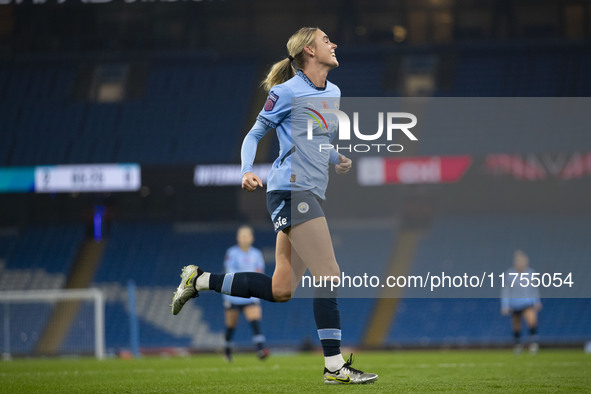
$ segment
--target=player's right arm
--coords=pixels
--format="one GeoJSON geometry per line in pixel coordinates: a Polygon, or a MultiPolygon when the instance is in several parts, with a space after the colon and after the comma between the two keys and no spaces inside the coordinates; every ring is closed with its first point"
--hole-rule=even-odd
{"type": "Polygon", "coordinates": [[[251,171],[255,156],[258,143],[263,136],[271,129],[276,128],[291,111],[291,98],[293,95],[289,89],[283,85],[276,85],[271,90],[263,108],[260,112],[254,125],[245,138],[241,150],[242,168],[241,172],[242,176],[242,188],[250,192],[254,191],[258,187],[263,187],[261,179],[251,171]]]}
{"type": "Polygon", "coordinates": [[[258,187],[262,187],[263,185],[261,179],[251,171],[255,156],[258,143],[263,136],[272,128],[258,120],[257,120],[249,132],[244,139],[241,150],[242,171],[241,169],[242,177],[242,188],[250,192],[254,191],[258,187]]]}

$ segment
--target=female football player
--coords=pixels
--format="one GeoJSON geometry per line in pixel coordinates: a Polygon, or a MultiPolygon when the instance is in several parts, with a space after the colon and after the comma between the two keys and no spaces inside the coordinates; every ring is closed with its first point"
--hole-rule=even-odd
{"type": "MultiPolygon", "coordinates": [[[[251,171],[258,142],[270,129],[276,128],[280,146],[280,152],[269,173],[267,189],[267,205],[276,233],[276,267],[272,277],[259,273],[216,274],[205,272],[193,265],[184,267],[181,276],[182,280],[173,298],[172,313],[176,315],[188,300],[197,296],[199,291],[210,290],[241,297],[255,297],[274,302],[287,302],[291,297],[307,267],[315,279],[340,275],[340,270],[335,257],[328,226],[321,207],[328,181],[329,163],[335,164],[336,173],[345,174],[351,169],[352,161],[333,150],[318,150],[319,143],[330,144],[337,130],[333,122],[318,122],[319,130],[315,125],[314,142],[299,136],[293,127],[292,99],[304,99],[305,109],[317,115],[324,109],[338,109],[340,89],[326,79],[328,72],[339,65],[335,52],[337,47],[321,29],[304,27],[291,36],[287,44],[288,56],[272,66],[262,85],[269,91],[269,96],[254,125],[245,138],[242,147],[242,188],[251,192],[263,186],[261,179],[251,171]]],[[[324,382],[328,384],[354,384],[375,382],[378,378],[377,374],[363,372],[352,367],[352,356],[345,362],[340,351],[341,331],[336,292],[324,287],[313,299],[314,316],[325,357],[324,382]]]]}
{"type": "MultiPolygon", "coordinates": [[[[232,338],[237,325],[240,313],[243,313],[246,319],[251,326],[253,335],[252,340],[256,344],[258,357],[262,360],[269,356],[269,351],[265,346],[265,338],[262,333],[260,325],[262,318],[262,310],[259,299],[254,297],[248,298],[230,296],[224,294],[223,299],[225,314],[225,323],[226,327],[225,338],[225,350],[224,354],[227,361],[232,361],[232,338]]],[[[261,251],[253,246],[254,238],[254,234],[252,228],[248,226],[240,226],[236,236],[237,244],[229,248],[226,253],[224,263],[225,273],[241,272],[264,272],[264,259],[261,251]]]]}
{"type": "Polygon", "coordinates": [[[526,286],[521,285],[521,276],[531,279],[534,272],[529,266],[529,257],[521,250],[514,251],[514,258],[513,267],[509,268],[505,273],[507,278],[514,278],[516,274],[519,277],[516,286],[507,286],[502,289],[501,308],[502,315],[511,315],[511,322],[514,340],[514,349],[515,353],[521,353],[523,349],[523,345],[521,341],[522,324],[521,322],[523,317],[530,333],[529,349],[532,354],[537,353],[539,348],[537,332],[538,326],[538,313],[542,307],[539,290],[530,283],[526,286]]]}

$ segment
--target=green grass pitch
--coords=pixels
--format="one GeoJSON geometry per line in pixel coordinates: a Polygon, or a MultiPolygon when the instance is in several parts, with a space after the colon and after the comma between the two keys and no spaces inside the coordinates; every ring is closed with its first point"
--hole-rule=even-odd
{"type": "Polygon", "coordinates": [[[535,356],[527,354],[515,355],[509,350],[471,350],[467,351],[402,351],[358,352],[353,366],[380,374],[379,380],[375,384],[359,386],[325,386],[322,381],[322,355],[316,354],[272,355],[268,360],[260,362],[253,354],[238,354],[232,364],[227,363],[218,355],[201,355],[173,358],[148,357],[135,360],[51,359],[0,362],[0,393],[178,393],[201,392],[234,393],[352,392],[476,392],[591,392],[591,356],[580,350],[543,350],[535,356]]]}

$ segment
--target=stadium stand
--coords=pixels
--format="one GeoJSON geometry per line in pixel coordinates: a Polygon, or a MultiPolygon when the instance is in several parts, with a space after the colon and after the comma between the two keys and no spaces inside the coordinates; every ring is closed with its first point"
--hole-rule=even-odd
{"type": "Polygon", "coordinates": [[[487,51],[481,49],[468,51],[461,53],[455,72],[453,87],[450,92],[439,92],[439,95],[458,97],[562,97],[587,96],[590,92],[591,87],[587,74],[583,71],[590,61],[588,53],[578,50],[563,50],[530,49],[521,47],[512,50],[502,49],[487,51]]]}
{"type": "MultiPolygon", "coordinates": [[[[443,271],[469,273],[487,271],[504,272],[511,264],[513,251],[521,249],[528,253],[532,268],[541,272],[554,272],[558,266],[562,272],[573,271],[591,258],[591,246],[585,241],[588,225],[588,217],[540,215],[536,216],[502,215],[474,215],[470,216],[444,216],[436,218],[430,230],[423,238],[413,262],[413,273],[418,273],[443,271]]],[[[405,299],[401,304],[387,340],[392,345],[414,344],[429,345],[491,345],[510,342],[508,318],[500,315],[500,303],[498,299],[405,299]]],[[[590,336],[588,320],[591,315],[589,299],[566,299],[542,299],[544,307],[540,314],[539,332],[542,343],[565,343],[583,341],[590,336]]]]}
{"type": "MultiPolygon", "coordinates": [[[[453,347],[494,346],[510,344],[512,339],[508,317],[500,316],[500,302],[496,299],[404,299],[399,306],[396,321],[389,334],[388,344],[392,346],[418,346],[425,347],[440,346],[453,347]]],[[[587,340],[591,334],[589,328],[591,311],[589,299],[552,299],[542,299],[543,308],[539,315],[539,334],[541,344],[565,345],[581,343],[587,340]]]]}
{"type": "MultiPolygon", "coordinates": [[[[84,229],[80,226],[67,226],[41,226],[26,228],[20,233],[16,232],[0,235],[0,260],[4,261],[0,266],[0,291],[29,290],[45,290],[62,288],[79,246],[84,237],[84,229]]],[[[25,308],[0,308],[0,321],[4,321],[4,313],[10,313],[10,326],[19,328],[10,331],[11,351],[15,354],[31,354],[36,343],[36,339],[40,336],[51,313],[51,306],[43,304],[32,304],[25,308]]]]}
{"type": "Polygon", "coordinates": [[[339,52],[340,62],[347,67],[340,67],[332,71],[330,75],[329,80],[339,86],[341,92],[344,97],[381,97],[386,95],[383,82],[385,70],[385,60],[383,55],[377,54],[364,55],[360,57],[353,54],[348,54],[345,52],[342,57],[339,52]]]}
{"type": "MultiPolygon", "coordinates": [[[[171,56],[160,55],[149,60],[150,67],[139,97],[131,97],[115,103],[104,103],[75,99],[73,92],[79,73],[79,61],[74,58],[26,60],[3,63],[0,67],[0,98],[7,104],[0,109],[0,125],[5,143],[0,148],[1,165],[32,165],[62,163],[136,162],[142,164],[183,164],[232,162],[237,157],[243,132],[248,127],[249,99],[255,89],[258,64],[249,58],[231,59],[215,59],[209,56],[171,56]],[[210,147],[223,145],[227,148],[215,151],[210,147]],[[230,112],[220,116],[224,108],[233,108],[230,112]]],[[[447,55],[452,54],[458,59],[452,75],[441,77],[451,80],[450,88],[439,88],[433,93],[437,97],[548,97],[583,96],[591,94],[591,77],[584,71],[591,66],[591,56],[577,48],[513,48],[497,47],[473,49],[461,48],[440,52],[447,55]]],[[[344,97],[376,97],[397,95],[384,81],[388,78],[401,78],[387,68],[387,55],[378,51],[360,54],[342,51],[342,66],[331,73],[331,80],[341,88],[344,97]]],[[[419,149],[421,154],[498,153],[506,145],[472,144],[482,138],[476,130],[470,136],[446,134],[446,143],[435,136],[424,140],[419,149]],[[459,140],[466,144],[456,145],[459,140]]],[[[567,142],[543,135],[539,140],[539,151],[552,151],[580,145],[581,141],[589,142],[584,135],[567,142]]],[[[516,152],[528,150],[528,139],[515,146],[516,152]]],[[[275,142],[268,157],[273,158],[277,149],[275,142]]]]}
{"type": "MultiPolygon", "coordinates": [[[[49,274],[64,274],[68,272],[80,244],[84,237],[84,226],[62,225],[60,226],[35,226],[25,228],[19,232],[15,232],[5,235],[0,235],[0,258],[5,261],[4,270],[25,270],[32,271],[41,269],[49,274]]],[[[25,283],[21,286],[13,287],[10,290],[18,290],[32,287],[30,283],[25,283]]],[[[11,284],[7,283],[0,287],[6,291],[11,284]]],[[[48,287],[55,288],[60,285],[48,287]]],[[[35,287],[40,285],[36,282],[35,287]]]]}
{"type": "Polygon", "coordinates": [[[250,95],[255,83],[255,61],[245,59],[219,62],[210,58],[153,59],[145,84],[145,91],[142,97],[114,103],[104,103],[75,99],[73,91],[77,73],[77,61],[72,59],[54,64],[41,59],[4,65],[0,67],[0,99],[8,104],[1,109],[0,126],[3,138],[1,164],[17,166],[51,164],[125,162],[138,162],[142,164],[168,164],[223,163],[231,161],[236,156],[250,103],[244,98],[250,95]],[[223,145],[225,149],[211,149],[212,145],[223,145]],[[224,108],[232,108],[231,112],[220,115],[224,108]]]}

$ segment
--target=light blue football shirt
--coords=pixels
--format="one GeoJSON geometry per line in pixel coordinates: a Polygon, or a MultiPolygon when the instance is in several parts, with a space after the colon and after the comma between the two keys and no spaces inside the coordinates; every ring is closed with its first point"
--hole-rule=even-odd
{"type": "Polygon", "coordinates": [[[338,123],[328,115],[319,116],[323,109],[338,109],[341,94],[339,88],[327,80],[325,88],[317,88],[300,69],[293,78],[272,88],[265,104],[257,118],[257,123],[265,126],[261,129],[255,125],[245,139],[242,150],[242,174],[251,170],[257,143],[271,127],[276,129],[280,147],[279,155],[272,165],[267,182],[267,191],[284,190],[309,190],[322,199],[325,199],[325,193],[328,182],[328,163],[338,164],[338,154],[332,149],[319,150],[320,144],[329,145],[338,131],[338,123]],[[313,140],[307,138],[308,120],[312,120],[313,140]],[[316,119],[323,119],[319,123],[316,119]]]}
{"type": "MultiPolygon", "coordinates": [[[[511,310],[519,310],[540,303],[540,295],[538,287],[530,286],[520,286],[520,276],[517,277],[511,288],[511,284],[516,276],[510,274],[520,274],[516,269],[512,267],[505,272],[505,285],[502,290],[501,303],[502,308],[507,308],[511,310]]],[[[534,272],[531,268],[527,268],[524,272],[530,281],[534,272]]]]}
{"type": "MultiPolygon", "coordinates": [[[[235,245],[228,249],[225,256],[224,265],[226,273],[243,272],[264,272],[264,268],[265,264],[262,252],[258,249],[254,247],[250,247],[249,251],[243,251],[239,246],[235,245]]],[[[241,305],[252,303],[257,298],[251,297],[252,298],[235,297],[223,294],[224,301],[229,301],[234,304],[241,305]]]]}

